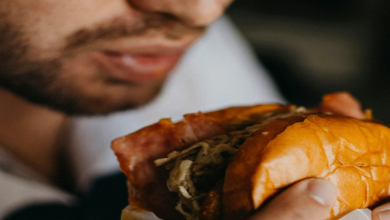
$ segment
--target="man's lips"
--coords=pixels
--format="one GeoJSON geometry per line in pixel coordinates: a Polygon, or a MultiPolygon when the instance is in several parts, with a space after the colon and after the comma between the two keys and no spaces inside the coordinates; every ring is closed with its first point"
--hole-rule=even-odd
{"type": "Polygon", "coordinates": [[[121,80],[131,82],[159,81],[167,77],[169,73],[174,67],[181,57],[183,52],[177,52],[158,54],[127,54],[108,51],[104,52],[99,52],[93,54],[94,59],[102,66],[111,77],[121,80]]]}

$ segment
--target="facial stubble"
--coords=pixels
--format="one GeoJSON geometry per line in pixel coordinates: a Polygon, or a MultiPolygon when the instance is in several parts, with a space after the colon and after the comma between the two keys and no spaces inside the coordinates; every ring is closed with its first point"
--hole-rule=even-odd
{"type": "MultiPolygon", "coordinates": [[[[120,23],[114,21],[113,25],[102,26],[91,31],[84,29],[78,31],[67,38],[67,45],[57,58],[36,61],[27,56],[34,53],[34,49],[28,44],[29,40],[23,32],[9,23],[0,24],[0,86],[33,103],[45,106],[65,113],[71,115],[100,114],[104,114],[138,107],[152,100],[161,90],[163,82],[156,83],[146,86],[125,82],[103,77],[97,80],[111,88],[115,87],[124,88],[120,91],[135,91],[128,94],[129,98],[124,96],[122,100],[111,100],[109,96],[92,96],[84,92],[81,84],[77,87],[74,82],[77,78],[69,78],[64,71],[64,67],[67,62],[76,56],[79,51],[88,47],[91,42],[136,35],[145,31],[142,26],[133,28],[130,30],[120,23]],[[147,91],[146,95],[143,93],[138,96],[137,91],[147,91]]],[[[96,68],[96,76],[104,76],[103,70],[96,68]]]]}

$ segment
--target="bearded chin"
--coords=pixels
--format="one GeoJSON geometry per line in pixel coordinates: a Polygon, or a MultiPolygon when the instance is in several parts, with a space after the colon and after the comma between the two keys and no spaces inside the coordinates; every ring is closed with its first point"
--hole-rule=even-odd
{"type": "MultiPolygon", "coordinates": [[[[161,86],[156,86],[152,89],[151,94],[139,101],[128,98],[115,102],[106,97],[98,97],[89,95],[84,92],[82,86],[76,84],[73,80],[78,80],[77,76],[72,79],[66,80],[64,76],[63,65],[64,59],[59,58],[50,60],[40,61],[31,61],[25,54],[32,54],[30,49],[26,43],[21,34],[7,26],[0,29],[0,87],[11,92],[24,99],[32,103],[47,107],[64,113],[70,115],[89,115],[106,114],[138,107],[150,101],[160,92],[161,86]]],[[[122,84],[118,82],[106,82],[107,85],[122,84]]],[[[124,87],[127,85],[119,85],[124,87]]]]}
{"type": "MultiPolygon", "coordinates": [[[[136,108],[152,100],[160,91],[162,86],[157,86],[152,90],[151,94],[140,101],[135,101],[128,97],[122,101],[113,102],[109,98],[92,96],[83,93],[82,89],[79,90],[77,86],[69,80],[69,81],[61,79],[62,70],[60,61],[55,60],[37,63],[23,61],[23,66],[18,65],[21,62],[15,59],[10,63],[4,66],[16,66],[12,69],[0,68],[0,87],[5,89],[34,104],[36,104],[50,108],[54,110],[62,112],[68,115],[102,115],[114,112],[122,111],[136,108]]],[[[119,85],[124,83],[115,82],[105,82],[109,85],[119,85]]]]}

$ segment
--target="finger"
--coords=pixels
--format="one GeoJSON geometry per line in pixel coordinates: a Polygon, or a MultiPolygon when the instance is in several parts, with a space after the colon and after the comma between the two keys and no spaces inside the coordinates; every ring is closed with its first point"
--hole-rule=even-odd
{"type": "Polygon", "coordinates": [[[371,214],[372,220],[390,220],[390,203],[388,203],[383,205],[382,205],[374,209],[371,214]]]}
{"type": "Polygon", "coordinates": [[[336,200],[338,191],[336,187],[333,184],[326,180],[320,179],[307,179],[297,183],[280,194],[259,212],[250,218],[250,220],[292,220],[290,219],[299,220],[323,220],[328,216],[331,208],[336,200]]]}

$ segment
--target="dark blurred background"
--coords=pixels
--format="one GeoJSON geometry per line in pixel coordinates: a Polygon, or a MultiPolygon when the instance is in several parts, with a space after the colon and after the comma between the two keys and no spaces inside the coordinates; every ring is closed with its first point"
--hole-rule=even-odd
{"type": "Polygon", "coordinates": [[[364,108],[372,108],[374,112],[374,117],[390,126],[390,117],[388,113],[390,105],[390,0],[236,0],[227,12],[231,18],[253,46],[258,57],[274,78],[283,94],[289,101],[300,105],[311,106],[317,105],[323,94],[336,91],[349,91],[362,102],[364,108]]]}

